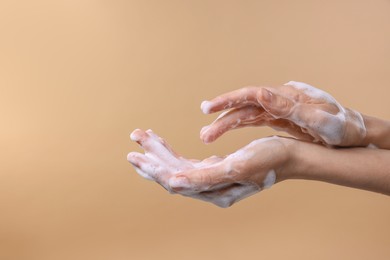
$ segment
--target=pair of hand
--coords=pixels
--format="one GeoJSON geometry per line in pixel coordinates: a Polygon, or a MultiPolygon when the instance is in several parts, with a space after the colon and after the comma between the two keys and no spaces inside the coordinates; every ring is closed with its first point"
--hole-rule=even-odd
{"type": "MultiPolygon", "coordinates": [[[[128,159],[133,165],[138,173],[145,178],[156,182],[172,193],[176,193],[210,202],[222,207],[227,207],[244,198],[271,186],[275,183],[284,180],[293,167],[290,163],[293,150],[294,139],[277,137],[272,137],[256,140],[239,150],[225,157],[213,156],[202,161],[186,159],[180,156],[162,139],[150,130],[144,131],[137,129],[131,135],[131,139],[141,145],[145,153],[132,152],[128,154],[128,159]]],[[[299,139],[314,142],[319,142],[326,145],[347,146],[361,146],[366,134],[364,122],[360,113],[343,107],[329,94],[304,83],[296,82],[290,82],[280,87],[248,87],[224,94],[210,101],[204,101],[201,106],[202,111],[207,114],[226,110],[211,125],[204,127],[201,131],[201,139],[206,143],[212,142],[229,130],[250,126],[268,126],[278,130],[282,130],[299,139]]]]}

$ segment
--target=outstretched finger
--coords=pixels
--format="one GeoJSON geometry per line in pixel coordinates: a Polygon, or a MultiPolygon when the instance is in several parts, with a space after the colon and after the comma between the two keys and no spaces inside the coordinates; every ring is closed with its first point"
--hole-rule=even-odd
{"type": "Polygon", "coordinates": [[[210,101],[203,101],[201,105],[201,109],[204,114],[208,114],[218,112],[226,109],[233,108],[241,107],[249,105],[258,105],[256,96],[258,91],[259,91],[259,87],[247,87],[229,92],[221,95],[215,98],[210,101]]]}
{"type": "Polygon", "coordinates": [[[247,106],[240,108],[234,108],[225,113],[222,113],[214,122],[209,125],[202,128],[200,135],[201,140],[205,143],[210,143],[214,141],[226,132],[238,128],[252,125],[256,123],[256,127],[257,126],[261,125],[261,121],[264,121],[268,115],[262,107],[252,106],[247,106]]]}
{"type": "Polygon", "coordinates": [[[132,132],[130,136],[132,140],[138,143],[145,151],[148,155],[150,153],[155,155],[159,158],[164,161],[174,161],[178,158],[174,157],[178,155],[175,154],[172,149],[167,147],[166,145],[162,143],[162,138],[161,138],[155,134],[150,130],[144,131],[140,129],[137,129],[132,132]]]}
{"type": "Polygon", "coordinates": [[[156,134],[150,129],[145,132],[154,138],[154,139],[159,141],[170,153],[176,157],[180,157],[180,155],[175,151],[173,149],[165,140],[156,134]]]}
{"type": "Polygon", "coordinates": [[[146,156],[144,154],[136,152],[130,152],[127,156],[127,160],[133,165],[136,167],[140,168],[142,164],[144,164],[148,162],[148,160],[146,156]]]}
{"type": "Polygon", "coordinates": [[[149,180],[155,180],[153,174],[154,176],[154,172],[151,170],[150,163],[147,157],[143,154],[136,152],[130,152],[127,156],[127,160],[133,165],[137,173],[142,177],[149,180]]]}
{"type": "Polygon", "coordinates": [[[211,190],[217,186],[223,186],[228,185],[234,183],[234,181],[228,174],[225,166],[221,163],[219,163],[214,166],[206,168],[194,169],[181,173],[169,179],[169,186],[173,191],[185,194],[193,194],[198,193],[202,191],[206,191],[211,190]]]}

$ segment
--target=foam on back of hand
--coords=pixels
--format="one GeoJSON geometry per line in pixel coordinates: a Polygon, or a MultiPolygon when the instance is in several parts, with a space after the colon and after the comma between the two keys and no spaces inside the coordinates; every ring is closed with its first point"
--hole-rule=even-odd
{"type": "Polygon", "coordinates": [[[326,144],[333,145],[351,145],[358,139],[363,139],[366,134],[366,129],[363,118],[359,112],[350,109],[346,109],[342,106],[329,94],[308,84],[294,81],[291,81],[283,85],[291,86],[301,91],[306,95],[316,100],[324,100],[326,103],[335,105],[339,111],[335,114],[329,113],[318,108],[318,109],[307,111],[311,115],[303,120],[301,115],[305,112],[304,109],[308,106],[304,102],[303,104],[296,102],[291,113],[288,118],[318,140],[323,140],[326,144]],[[310,121],[306,119],[310,117],[310,121]]]}

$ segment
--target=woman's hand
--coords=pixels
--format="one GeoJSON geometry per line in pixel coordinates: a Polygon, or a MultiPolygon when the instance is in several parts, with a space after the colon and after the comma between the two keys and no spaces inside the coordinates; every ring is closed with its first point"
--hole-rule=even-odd
{"type": "Polygon", "coordinates": [[[304,83],[291,81],[284,85],[276,88],[270,87],[248,87],[221,95],[210,101],[204,101],[201,107],[203,112],[207,114],[218,112],[228,109],[226,112],[221,114],[211,125],[204,127],[201,131],[201,139],[206,143],[212,142],[229,130],[249,126],[268,126],[278,130],[284,131],[300,139],[315,142],[320,142],[324,144],[340,146],[365,146],[366,129],[362,115],[355,111],[343,107],[329,94],[304,83]]]}
{"type": "Polygon", "coordinates": [[[179,194],[210,202],[222,207],[227,207],[240,200],[271,186],[275,183],[285,179],[287,169],[292,169],[288,165],[291,151],[287,148],[292,141],[291,139],[276,137],[270,137],[256,140],[239,150],[225,157],[211,157],[202,161],[185,159],[174,152],[166,142],[150,130],[144,131],[137,129],[131,135],[132,140],[137,142],[144,150],[145,154],[134,152],[129,153],[127,157],[129,162],[133,165],[138,173],[143,177],[158,183],[170,192],[179,194]]]}

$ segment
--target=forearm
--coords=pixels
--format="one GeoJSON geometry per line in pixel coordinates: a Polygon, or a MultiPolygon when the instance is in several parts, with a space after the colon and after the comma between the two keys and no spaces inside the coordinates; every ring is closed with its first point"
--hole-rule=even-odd
{"type": "Polygon", "coordinates": [[[390,151],[390,122],[388,121],[369,116],[363,115],[362,114],[367,131],[366,137],[364,138],[363,145],[366,146],[371,144],[374,145],[379,148],[384,149],[389,149],[390,151]]]}
{"type": "Polygon", "coordinates": [[[288,179],[302,179],[322,181],[345,186],[377,192],[390,195],[390,150],[361,148],[335,149],[330,149],[319,145],[302,142],[296,142],[293,149],[292,158],[289,166],[291,170],[286,177],[288,179]]]}

